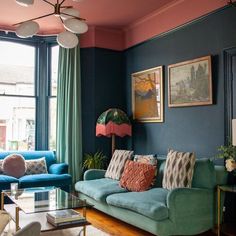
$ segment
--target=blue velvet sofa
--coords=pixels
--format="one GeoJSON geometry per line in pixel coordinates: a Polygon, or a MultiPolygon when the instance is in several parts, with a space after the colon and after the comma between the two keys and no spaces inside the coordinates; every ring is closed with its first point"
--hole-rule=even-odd
{"type": "Polygon", "coordinates": [[[10,154],[15,153],[20,154],[24,156],[25,160],[36,159],[43,157],[45,157],[46,162],[47,166],[48,174],[43,174],[25,175],[18,179],[14,177],[5,175],[0,175],[0,191],[7,189],[10,189],[10,184],[14,182],[19,184],[19,188],[39,187],[50,186],[60,187],[62,189],[69,192],[71,186],[72,180],[71,176],[68,173],[68,165],[64,163],[57,163],[56,157],[54,151],[13,151],[9,152],[0,152],[0,159],[3,159],[10,154]]]}
{"type": "Polygon", "coordinates": [[[165,159],[158,159],[158,164],[159,168],[155,186],[147,191],[141,192],[129,192],[119,186],[119,181],[105,178],[105,170],[88,170],[84,175],[84,181],[80,181],[75,184],[75,188],[78,192],[80,199],[86,199],[89,203],[93,204],[95,208],[121,220],[159,236],[182,235],[197,235],[214,227],[216,218],[216,184],[225,184],[227,180],[227,173],[223,166],[214,166],[213,162],[207,159],[198,159],[195,165],[193,179],[191,188],[177,188],[170,191],[166,189],[162,188],[162,180],[165,163],[165,159]]]}

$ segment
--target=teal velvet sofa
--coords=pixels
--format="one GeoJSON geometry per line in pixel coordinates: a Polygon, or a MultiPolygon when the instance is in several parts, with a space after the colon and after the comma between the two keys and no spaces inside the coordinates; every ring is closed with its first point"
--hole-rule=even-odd
{"type": "Polygon", "coordinates": [[[177,188],[170,191],[166,189],[162,188],[162,177],[165,164],[165,159],[158,159],[159,167],[155,186],[147,191],[143,192],[129,192],[119,186],[119,182],[115,180],[104,178],[105,170],[89,170],[84,173],[84,181],[80,181],[75,184],[75,188],[80,198],[85,199],[97,209],[128,223],[159,236],[178,235],[195,235],[206,231],[214,227],[216,216],[216,184],[225,184],[227,179],[227,174],[223,166],[214,166],[213,162],[208,159],[197,159],[195,166],[192,184],[192,188],[177,188]]]}
{"type": "Polygon", "coordinates": [[[7,189],[10,189],[10,184],[14,182],[19,184],[19,188],[39,187],[52,186],[59,187],[64,190],[69,192],[71,187],[72,179],[68,172],[68,165],[64,163],[57,163],[56,156],[53,151],[11,151],[9,152],[0,152],[0,160],[3,159],[10,154],[15,153],[20,154],[24,156],[25,160],[36,159],[43,157],[45,157],[46,162],[47,166],[48,174],[43,174],[25,175],[18,179],[14,177],[6,175],[0,175],[0,191],[7,189]]]}

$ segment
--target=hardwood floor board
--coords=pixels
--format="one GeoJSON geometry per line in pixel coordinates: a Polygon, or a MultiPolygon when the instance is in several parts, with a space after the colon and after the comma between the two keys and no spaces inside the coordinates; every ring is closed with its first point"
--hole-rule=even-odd
{"type": "MultiPolygon", "coordinates": [[[[155,236],[152,234],[147,232],[133,226],[117,219],[106,214],[95,209],[88,209],[87,212],[87,218],[90,223],[92,223],[92,225],[106,233],[107,233],[113,236],[155,236]]],[[[208,232],[198,235],[199,236],[217,236],[212,231],[208,231],[208,232]]]]}

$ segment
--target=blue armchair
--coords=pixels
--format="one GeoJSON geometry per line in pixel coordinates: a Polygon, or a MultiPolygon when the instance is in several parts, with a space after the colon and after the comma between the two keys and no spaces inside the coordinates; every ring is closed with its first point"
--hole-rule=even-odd
{"type": "Polygon", "coordinates": [[[51,151],[10,151],[8,152],[0,152],[0,160],[3,159],[10,154],[14,153],[21,154],[26,160],[37,159],[43,157],[45,157],[48,172],[47,174],[43,174],[25,175],[18,179],[14,177],[5,175],[0,175],[0,191],[4,189],[10,189],[10,184],[14,182],[18,183],[20,188],[38,187],[51,186],[59,187],[64,190],[69,192],[72,183],[72,179],[68,172],[68,165],[65,163],[57,163],[55,152],[51,151]]]}

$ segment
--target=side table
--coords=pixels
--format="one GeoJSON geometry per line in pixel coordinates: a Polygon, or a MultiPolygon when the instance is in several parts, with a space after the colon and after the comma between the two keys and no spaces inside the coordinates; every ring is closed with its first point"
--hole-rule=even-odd
{"type": "Polygon", "coordinates": [[[217,188],[217,209],[218,207],[217,211],[218,215],[217,222],[217,236],[220,236],[221,230],[221,191],[224,192],[229,192],[236,193],[236,185],[218,185],[217,188]]]}

